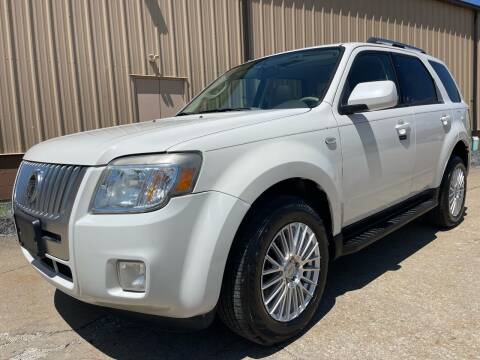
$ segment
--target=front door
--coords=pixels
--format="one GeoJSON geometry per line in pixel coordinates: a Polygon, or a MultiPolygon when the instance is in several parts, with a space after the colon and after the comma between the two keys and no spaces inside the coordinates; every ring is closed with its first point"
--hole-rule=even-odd
{"type": "Polygon", "coordinates": [[[343,195],[344,199],[343,226],[349,225],[370,215],[376,213],[409,197],[411,190],[412,172],[415,160],[415,134],[413,113],[411,107],[397,107],[390,109],[363,112],[351,115],[342,115],[338,113],[338,104],[346,104],[351,91],[358,83],[385,80],[397,82],[390,53],[381,51],[356,51],[349,60],[350,70],[341,82],[337,102],[333,109],[339,126],[342,147],[343,163],[343,195]]]}

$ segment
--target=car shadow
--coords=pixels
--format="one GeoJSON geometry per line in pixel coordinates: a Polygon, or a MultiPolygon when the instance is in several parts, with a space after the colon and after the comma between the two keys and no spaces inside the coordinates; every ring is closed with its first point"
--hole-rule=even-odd
{"type": "MultiPolygon", "coordinates": [[[[284,348],[287,344],[271,347],[263,347],[247,341],[231,332],[217,320],[207,329],[195,332],[175,333],[164,331],[155,325],[154,317],[150,320],[126,318],[113,311],[78,301],[56,290],[54,300],[56,309],[63,318],[80,336],[106,355],[117,359],[182,358],[213,358],[240,359],[246,356],[259,359],[273,354],[284,348]]],[[[329,277],[323,300],[313,320],[304,332],[317,324],[334,306],[338,297],[350,291],[361,289],[387,272],[400,270],[402,261],[416,253],[435,239],[439,229],[428,224],[422,219],[418,219],[404,228],[388,236],[358,253],[341,258],[331,264],[329,277]]]]}

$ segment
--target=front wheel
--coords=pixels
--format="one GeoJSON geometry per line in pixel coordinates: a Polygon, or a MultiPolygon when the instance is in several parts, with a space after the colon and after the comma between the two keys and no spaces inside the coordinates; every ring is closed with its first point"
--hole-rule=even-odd
{"type": "Polygon", "coordinates": [[[464,163],[460,157],[453,157],[448,164],[441,184],[439,198],[439,205],[431,212],[431,218],[436,225],[446,228],[451,228],[456,226],[463,220],[465,209],[465,205],[467,182],[467,171],[464,163]]]}
{"type": "Polygon", "coordinates": [[[296,335],[306,326],[313,316],[321,299],[326,281],[329,260],[327,235],[321,219],[313,209],[300,198],[292,197],[282,197],[258,209],[242,228],[232,248],[225,272],[219,308],[219,314],[225,324],[238,334],[260,344],[269,345],[283,341],[296,335]]]}

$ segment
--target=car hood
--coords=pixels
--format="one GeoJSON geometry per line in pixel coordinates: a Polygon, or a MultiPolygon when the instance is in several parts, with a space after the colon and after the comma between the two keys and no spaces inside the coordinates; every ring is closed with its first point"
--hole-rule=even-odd
{"type": "Polygon", "coordinates": [[[214,113],[199,115],[191,115],[161,119],[152,121],[119,126],[83,132],[56,138],[43,142],[31,148],[24,156],[25,160],[51,163],[93,166],[106,164],[116,158],[127,155],[164,152],[174,146],[190,140],[233,129],[304,113],[311,109],[283,109],[281,110],[262,110],[214,113]]]}

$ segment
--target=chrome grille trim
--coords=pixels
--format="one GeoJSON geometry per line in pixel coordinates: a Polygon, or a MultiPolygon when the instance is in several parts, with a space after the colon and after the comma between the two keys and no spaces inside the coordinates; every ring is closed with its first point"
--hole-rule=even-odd
{"type": "Polygon", "coordinates": [[[39,163],[27,161],[23,161],[20,166],[17,177],[14,193],[14,202],[19,208],[28,213],[49,220],[57,220],[69,215],[75,197],[86,168],[82,166],[39,163]],[[27,195],[27,189],[31,176],[36,172],[40,172],[42,179],[38,185],[38,197],[33,201],[29,201],[27,195]]]}

